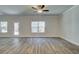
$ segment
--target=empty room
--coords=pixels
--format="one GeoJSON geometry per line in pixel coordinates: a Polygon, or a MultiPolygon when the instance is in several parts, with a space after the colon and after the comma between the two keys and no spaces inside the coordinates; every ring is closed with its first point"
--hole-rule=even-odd
{"type": "Polygon", "coordinates": [[[0,5],[0,54],[79,54],[79,5],[0,5]]]}

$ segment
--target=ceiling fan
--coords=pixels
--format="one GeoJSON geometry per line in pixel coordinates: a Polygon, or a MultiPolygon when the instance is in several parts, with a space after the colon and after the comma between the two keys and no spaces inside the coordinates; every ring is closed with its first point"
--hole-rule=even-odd
{"type": "Polygon", "coordinates": [[[36,5],[32,6],[32,8],[33,10],[38,12],[39,13],[46,12],[50,11],[48,9],[47,10],[45,5],[36,5]]]}

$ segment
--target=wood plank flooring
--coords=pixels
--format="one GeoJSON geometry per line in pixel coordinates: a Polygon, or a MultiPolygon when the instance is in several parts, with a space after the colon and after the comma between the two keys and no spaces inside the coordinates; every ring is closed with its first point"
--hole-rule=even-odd
{"type": "Polygon", "coordinates": [[[49,38],[48,37],[46,38],[42,38],[38,37],[40,38],[0,38],[0,54],[78,54],[79,52],[79,46],[74,45],[60,38],[51,38],[53,37],[49,38]]]}

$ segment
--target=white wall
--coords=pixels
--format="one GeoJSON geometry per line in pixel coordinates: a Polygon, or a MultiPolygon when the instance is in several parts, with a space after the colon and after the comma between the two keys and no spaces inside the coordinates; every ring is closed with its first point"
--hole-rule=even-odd
{"type": "Polygon", "coordinates": [[[42,15],[35,15],[33,16],[0,16],[0,21],[8,21],[8,33],[2,34],[4,33],[0,33],[0,37],[14,37],[13,30],[14,32],[13,27],[14,27],[13,24],[15,22],[19,22],[20,24],[20,33],[19,37],[39,37],[37,36],[42,37],[58,37],[59,31],[59,25],[58,27],[59,23],[58,25],[59,16],[45,15],[40,16],[42,15]],[[34,35],[31,31],[31,22],[34,21],[45,21],[46,23],[46,28],[45,33],[35,34],[34,35]]]}
{"type": "Polygon", "coordinates": [[[77,44],[75,45],[79,45],[79,6],[73,6],[72,8],[63,13],[64,14],[60,17],[62,17],[60,22],[60,26],[61,28],[60,27],[61,33],[61,37],[71,42],[72,43],[77,44]]]}

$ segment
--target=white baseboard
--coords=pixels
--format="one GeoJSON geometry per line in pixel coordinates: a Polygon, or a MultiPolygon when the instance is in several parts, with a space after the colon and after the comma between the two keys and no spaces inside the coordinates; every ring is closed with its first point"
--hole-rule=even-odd
{"type": "Polygon", "coordinates": [[[59,37],[63,39],[64,39],[71,43],[76,45],[79,46],[79,43],[76,42],[69,39],[62,36],[59,37]]]}

